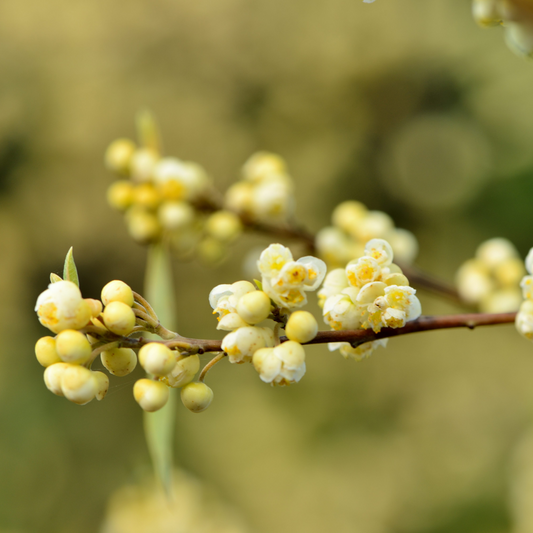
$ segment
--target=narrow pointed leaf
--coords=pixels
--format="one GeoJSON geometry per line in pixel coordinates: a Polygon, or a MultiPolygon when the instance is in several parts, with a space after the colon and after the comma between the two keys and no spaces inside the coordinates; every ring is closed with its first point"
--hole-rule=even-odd
{"type": "Polygon", "coordinates": [[[73,252],[73,248],[71,247],[68,252],[65,259],[63,274],[63,278],[68,281],[75,283],[79,288],[79,280],[76,266],[74,261],[73,252]]]}
{"type": "MultiPolygon", "coordinates": [[[[156,474],[166,491],[170,493],[172,481],[174,435],[175,429],[177,390],[171,388],[169,400],[163,408],[153,413],[144,412],[144,427],[148,446],[156,474]]],[[[145,282],[145,294],[147,301],[151,304],[163,325],[176,331],[177,322],[174,297],[175,293],[174,289],[169,255],[166,249],[161,245],[152,245],[148,252],[148,261],[145,282]]]]}
{"type": "Polygon", "coordinates": [[[54,273],[51,273],[50,276],[50,281],[51,283],[55,283],[63,280],[60,276],[54,273]]]}
{"type": "Polygon", "coordinates": [[[161,150],[161,141],[157,124],[153,114],[147,110],[142,110],[137,113],[136,119],[137,133],[140,144],[145,147],[155,151],[160,154],[161,150]]]}

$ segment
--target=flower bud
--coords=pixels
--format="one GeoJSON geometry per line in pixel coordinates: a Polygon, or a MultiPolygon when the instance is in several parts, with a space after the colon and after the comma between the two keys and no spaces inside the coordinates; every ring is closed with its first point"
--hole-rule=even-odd
{"type": "Polygon", "coordinates": [[[95,318],[99,316],[101,313],[103,308],[102,304],[99,300],[87,298],[85,301],[89,306],[91,311],[91,318],[95,318]]]}
{"type": "Polygon", "coordinates": [[[133,204],[144,207],[148,209],[156,209],[160,203],[161,197],[157,189],[150,183],[142,183],[133,188],[133,204]]]}
{"type": "Polygon", "coordinates": [[[334,225],[348,233],[352,232],[354,227],[359,224],[361,220],[367,215],[367,209],[362,203],[355,201],[345,201],[338,205],[334,210],[332,214],[332,221],[334,225]]]}
{"type": "Polygon", "coordinates": [[[133,189],[134,191],[134,185],[128,180],[119,180],[110,185],[106,194],[107,202],[111,207],[120,211],[124,211],[132,205],[134,198],[133,189]]]}
{"type": "Polygon", "coordinates": [[[137,242],[141,244],[145,244],[157,241],[159,239],[161,232],[161,226],[156,216],[142,207],[134,206],[126,212],[126,222],[130,236],[137,242]]]}
{"type": "Polygon", "coordinates": [[[133,390],[134,398],[144,411],[154,412],[162,408],[167,403],[169,396],[168,387],[163,383],[159,381],[155,381],[148,379],[140,379],[135,384],[133,390]]]}
{"type": "Polygon", "coordinates": [[[200,366],[199,356],[195,354],[196,355],[184,356],[180,357],[171,372],[161,379],[164,383],[173,388],[178,388],[183,386],[192,381],[192,380],[198,371],[200,366]]]}
{"type": "Polygon", "coordinates": [[[56,363],[51,365],[45,369],[44,376],[45,385],[50,391],[59,396],[64,396],[61,385],[62,376],[66,369],[68,369],[71,365],[62,362],[60,363],[56,363]]]}
{"type": "Polygon", "coordinates": [[[149,148],[142,148],[135,151],[130,161],[131,174],[134,181],[141,182],[146,182],[152,179],[155,167],[159,158],[157,153],[153,150],[149,148]]]}
{"type": "Polygon", "coordinates": [[[97,386],[97,382],[92,372],[83,366],[72,365],[68,365],[61,378],[61,386],[64,396],[69,400],[76,404],[83,405],[91,401],[95,396],[98,390],[97,386]]]}
{"type": "Polygon", "coordinates": [[[83,300],[80,290],[73,282],[67,281],[58,281],[58,282],[50,284],[48,289],[42,293],[38,298],[35,309],[42,324],[55,333],[68,329],[80,329],[88,323],[91,317],[91,309],[87,302],[83,300]]]}
{"type": "Polygon", "coordinates": [[[58,354],[62,361],[73,364],[82,364],[88,361],[91,355],[92,349],[90,344],[86,336],[80,332],[75,330],[63,330],[56,338],[56,349],[58,354]]]}
{"type": "Polygon", "coordinates": [[[125,336],[130,334],[135,326],[136,318],[134,313],[131,307],[124,303],[119,301],[111,301],[105,308],[103,314],[104,323],[110,331],[116,334],[125,336]]]}
{"type": "Polygon", "coordinates": [[[298,343],[305,343],[310,341],[316,337],[318,330],[318,325],[316,320],[312,314],[306,311],[296,311],[290,315],[285,329],[287,337],[292,341],[296,341],[298,343]]]}
{"type": "Polygon", "coordinates": [[[135,144],[130,139],[117,139],[110,144],[105,153],[105,163],[107,168],[121,174],[127,174],[129,171],[131,159],[136,149],[135,144]]]}
{"type": "Polygon", "coordinates": [[[225,243],[229,243],[235,240],[242,232],[242,224],[240,218],[230,211],[222,210],[210,215],[206,221],[205,226],[205,230],[207,234],[216,239],[225,243]]]}
{"type": "Polygon", "coordinates": [[[35,352],[38,362],[44,367],[48,367],[56,363],[62,362],[56,350],[56,342],[54,338],[49,336],[39,338],[35,346],[35,352]]]}
{"type": "Polygon", "coordinates": [[[207,409],[213,400],[213,393],[212,389],[202,382],[196,382],[194,383],[190,383],[184,386],[181,390],[181,399],[185,407],[196,414],[207,409]]]}
{"type": "Polygon", "coordinates": [[[170,373],[176,364],[176,360],[175,353],[166,346],[164,344],[152,342],[145,345],[139,350],[139,362],[141,365],[147,372],[156,376],[164,376],[170,373]]]}
{"type": "Polygon", "coordinates": [[[128,348],[113,348],[115,349],[103,351],[100,356],[103,366],[112,374],[121,377],[128,375],[134,370],[137,364],[137,356],[133,350],[128,348]]]}
{"type": "Polygon", "coordinates": [[[170,230],[179,230],[188,227],[194,221],[195,213],[194,208],[189,203],[182,201],[169,201],[164,203],[159,207],[158,216],[159,220],[164,228],[170,230]]]}
{"type": "Polygon", "coordinates": [[[134,302],[134,298],[132,290],[127,284],[119,280],[115,280],[106,284],[101,291],[101,297],[103,304],[107,306],[110,302],[117,301],[122,302],[131,307],[134,302]]]}
{"type": "Polygon", "coordinates": [[[107,375],[100,371],[93,371],[92,374],[94,378],[96,386],[96,392],[95,396],[98,401],[101,401],[105,396],[108,390],[109,386],[109,379],[107,375]]]}
{"type": "Polygon", "coordinates": [[[256,324],[264,320],[269,316],[271,309],[271,302],[269,297],[264,291],[254,291],[244,294],[239,300],[237,306],[237,312],[244,321],[249,324],[256,324]]]}

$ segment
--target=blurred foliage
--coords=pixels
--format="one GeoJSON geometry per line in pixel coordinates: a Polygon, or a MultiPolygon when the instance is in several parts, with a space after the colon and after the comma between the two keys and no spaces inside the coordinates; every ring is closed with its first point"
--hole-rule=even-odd
{"type": "MultiPolygon", "coordinates": [[[[150,107],[159,119],[167,153],[202,163],[223,191],[239,176],[240,165],[257,149],[273,150],[286,158],[297,183],[297,214],[313,232],[327,223],[334,204],[350,197],[390,213],[398,224],[415,232],[421,241],[420,265],[448,280],[482,240],[496,235],[511,239],[525,256],[530,245],[533,103],[531,66],[509,53],[497,32],[483,32],[472,23],[468,0],[404,0],[397,2],[244,0],[91,2],[4,0],[0,3],[0,292],[3,304],[0,308],[0,427],[0,532],[94,532],[103,523],[109,497],[123,485],[141,480],[149,468],[140,410],[132,399],[131,386],[140,373],[120,384],[114,378],[106,401],[80,408],[51,395],[42,384],[42,371],[32,354],[34,341],[43,333],[32,311],[37,295],[46,287],[50,271],[60,273],[63,255],[73,244],[84,297],[96,297],[107,280],[121,279],[140,291],[147,252],[129,240],[120,216],[104,206],[105,191],[112,177],[103,170],[103,151],[112,139],[133,134],[133,117],[139,108],[150,107]],[[454,192],[442,203],[439,196],[449,190],[454,192]]],[[[309,350],[308,373],[298,386],[277,390],[260,383],[251,366],[218,365],[208,376],[216,400],[207,412],[198,416],[178,408],[176,456],[179,464],[213,488],[256,532],[325,531],[372,533],[504,533],[527,521],[525,507],[516,496],[515,451],[532,424],[531,347],[508,326],[470,332],[450,331],[397,339],[362,364],[347,361],[319,346],[309,350]]],[[[253,245],[270,241],[248,237],[236,246],[233,259],[215,271],[192,263],[175,266],[180,332],[207,339],[217,335],[206,296],[212,287],[241,277],[241,259],[253,245]]],[[[455,311],[450,305],[422,296],[425,314],[455,311]]]]}

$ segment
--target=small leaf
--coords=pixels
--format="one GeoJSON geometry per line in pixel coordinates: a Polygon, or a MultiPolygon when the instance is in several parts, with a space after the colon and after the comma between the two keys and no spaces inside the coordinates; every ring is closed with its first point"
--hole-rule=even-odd
{"type": "Polygon", "coordinates": [[[136,119],[137,133],[139,141],[141,145],[154,151],[160,154],[161,148],[161,144],[158,126],[152,113],[147,110],[142,110],[137,113],[136,119]]]}
{"type": "Polygon", "coordinates": [[[54,273],[51,273],[50,275],[50,279],[51,283],[55,283],[63,280],[60,276],[54,273]]]}
{"type": "Polygon", "coordinates": [[[255,279],[253,280],[256,285],[258,288],[258,290],[263,290],[262,288],[262,284],[259,280],[255,279]]]}
{"type": "Polygon", "coordinates": [[[70,281],[74,283],[79,287],[79,280],[76,266],[74,261],[73,254],[73,248],[71,247],[68,252],[66,256],[64,265],[63,276],[65,280],[70,281]]]}

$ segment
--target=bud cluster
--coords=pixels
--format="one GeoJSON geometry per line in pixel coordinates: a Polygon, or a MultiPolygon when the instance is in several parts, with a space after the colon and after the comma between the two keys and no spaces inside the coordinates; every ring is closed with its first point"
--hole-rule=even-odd
{"type": "Polygon", "coordinates": [[[318,232],[316,238],[316,247],[321,258],[325,260],[330,268],[344,267],[352,258],[363,256],[365,243],[376,238],[387,240],[390,244],[397,258],[405,263],[413,262],[418,252],[418,244],[415,236],[407,230],[396,228],[392,219],[385,212],[368,210],[364,204],[356,201],[345,201],[338,205],[332,213],[332,226],[325,227],[318,232]]]}
{"type": "MultiPolygon", "coordinates": [[[[52,283],[38,298],[35,310],[41,323],[57,335],[43,337],[36,342],[35,351],[39,363],[45,367],[44,379],[47,388],[57,395],[62,396],[77,404],[86,404],[95,398],[99,400],[103,399],[109,387],[109,378],[104,372],[90,370],[92,365],[99,354],[103,366],[111,375],[122,377],[130,374],[137,367],[137,361],[151,378],[138,379],[133,388],[134,398],[145,411],[152,412],[162,408],[167,402],[169,395],[168,387],[182,388],[183,403],[190,409],[199,412],[197,391],[193,404],[184,389],[190,385],[200,366],[198,355],[181,354],[160,342],[150,342],[141,346],[137,351],[127,346],[138,346],[133,335],[140,331],[156,331],[159,325],[153,309],[125,283],[118,280],[112,281],[102,288],[101,300],[84,299],[77,285],[71,281],[61,280],[52,283]]],[[[202,383],[200,389],[206,391],[202,383]]]]}
{"type": "Polygon", "coordinates": [[[287,170],[286,162],[278,155],[266,152],[258,152],[251,156],[242,168],[243,179],[235,183],[226,191],[225,204],[229,210],[238,213],[244,218],[253,222],[270,223],[286,222],[290,218],[294,211],[293,181],[287,170]]]}
{"type": "Polygon", "coordinates": [[[529,275],[524,276],[521,282],[522,293],[524,300],[521,305],[516,317],[515,322],[516,327],[519,333],[529,340],[533,340],[533,247],[529,252],[525,260],[525,267],[529,275]]]}
{"type": "Polygon", "coordinates": [[[533,5],[529,2],[521,0],[473,0],[472,9],[473,17],[478,24],[483,27],[489,27],[502,25],[504,27],[506,43],[512,51],[519,55],[529,57],[533,57],[533,5]]]}
{"type": "Polygon", "coordinates": [[[109,187],[107,195],[110,206],[124,212],[128,230],[133,239],[140,243],[145,244],[156,242],[164,238],[169,241],[179,256],[188,257],[196,253],[209,262],[216,262],[223,256],[226,246],[237,238],[242,231],[242,224],[238,216],[228,210],[220,210],[207,214],[203,213],[200,207],[209,204],[208,200],[212,193],[212,183],[205,170],[196,163],[182,160],[172,157],[162,157],[158,150],[152,147],[139,147],[130,139],[117,139],[107,149],[105,159],[107,167],[122,177],[109,187]]]}
{"type": "MultiPolygon", "coordinates": [[[[382,327],[401,328],[408,322],[419,317],[421,313],[421,306],[414,289],[409,286],[409,282],[398,266],[393,263],[393,251],[389,243],[381,239],[373,239],[365,245],[363,257],[349,262],[345,269],[334,269],[327,275],[323,286],[318,293],[319,303],[323,309],[324,321],[334,330],[372,329],[376,334],[382,327]]],[[[375,341],[355,348],[346,343],[330,343],[330,350],[340,349],[343,356],[361,359],[369,355],[375,347],[386,344],[382,341],[375,341]]]]}
{"type": "Polygon", "coordinates": [[[305,352],[301,344],[311,341],[317,334],[318,326],[314,317],[308,311],[290,311],[305,304],[307,300],[305,292],[317,289],[324,277],[326,268],[322,261],[313,257],[305,257],[295,262],[289,249],[279,244],[272,244],[264,251],[258,261],[258,267],[262,274],[262,290],[258,290],[251,282],[244,281],[216,286],[211,292],[209,299],[214,314],[218,314],[219,323],[217,329],[231,331],[222,341],[222,348],[227,355],[231,363],[243,363],[252,362],[262,380],[273,385],[287,385],[299,381],[305,372],[305,352]],[[268,318],[281,322],[284,326],[289,340],[281,344],[277,340],[277,332],[269,327],[262,327],[257,324],[268,318]]]}
{"type": "Polygon", "coordinates": [[[478,247],[474,258],[466,261],[459,269],[456,276],[457,289],[461,297],[465,302],[478,306],[482,312],[492,313],[517,311],[522,299],[519,283],[525,273],[523,262],[513,244],[505,238],[494,238],[484,242],[478,247]]]}

